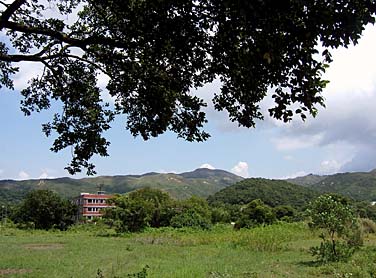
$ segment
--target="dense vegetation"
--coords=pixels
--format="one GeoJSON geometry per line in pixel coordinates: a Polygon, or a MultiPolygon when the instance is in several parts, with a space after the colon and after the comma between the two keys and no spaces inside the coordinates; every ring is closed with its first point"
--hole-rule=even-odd
{"type": "Polygon", "coordinates": [[[370,278],[376,274],[376,238],[374,234],[368,234],[364,246],[352,256],[351,261],[322,264],[314,263],[308,248],[319,244],[318,234],[310,230],[305,223],[281,223],[249,229],[234,230],[230,225],[218,225],[209,230],[163,228],[159,229],[148,229],[141,233],[117,235],[111,230],[99,224],[95,225],[88,224],[72,226],[68,231],[28,231],[15,229],[9,225],[0,228],[0,276],[37,278],[52,277],[66,278],[97,277],[111,278],[120,277],[126,278],[128,274],[140,273],[147,266],[147,277],[158,278],[187,278],[200,277],[217,278],[221,277],[248,278],[286,277],[293,278],[341,277],[370,278]],[[97,276],[98,269],[103,276],[97,276]]]}
{"type": "Polygon", "coordinates": [[[324,176],[316,176],[310,175],[289,180],[289,182],[305,186],[321,193],[337,193],[351,198],[360,201],[376,201],[376,170],[372,170],[374,171],[366,172],[340,173],[332,175],[324,176]]]}
{"type": "Polygon", "coordinates": [[[30,228],[43,229],[47,230],[53,228],[64,230],[68,228],[71,225],[75,223],[75,217],[77,213],[77,207],[71,202],[69,200],[63,199],[55,193],[48,190],[35,190],[28,193],[23,201],[10,212],[10,217],[14,222],[20,225],[17,227],[30,228]]]}
{"type": "Polygon", "coordinates": [[[140,188],[147,187],[159,189],[166,191],[173,197],[179,199],[189,198],[194,195],[205,198],[221,189],[240,181],[242,178],[228,172],[220,170],[198,169],[197,170],[180,174],[170,174],[150,173],[142,175],[112,176],[102,176],[94,178],[75,179],[67,178],[17,181],[7,180],[0,181],[0,204],[9,203],[17,203],[21,201],[29,191],[37,189],[43,189],[52,190],[65,198],[71,198],[77,196],[82,192],[94,192],[98,190],[99,186],[108,193],[126,193],[140,188]]]}
{"type": "Polygon", "coordinates": [[[237,205],[244,205],[256,199],[261,199],[266,204],[272,207],[283,205],[290,205],[296,208],[301,208],[307,205],[309,201],[318,195],[318,193],[310,189],[297,185],[292,184],[281,180],[272,180],[257,178],[250,178],[252,179],[247,179],[221,190],[208,198],[209,203],[213,204],[218,203],[237,205]]]}
{"type": "Polygon", "coordinates": [[[307,212],[310,218],[310,227],[322,230],[319,238],[323,239],[319,246],[313,247],[310,250],[313,255],[317,257],[318,261],[323,262],[338,261],[342,260],[346,261],[352,256],[356,249],[363,245],[362,232],[357,219],[355,212],[348,199],[338,195],[328,194],[320,196],[311,203],[307,212]]]}
{"type": "Polygon", "coordinates": [[[245,127],[255,127],[256,121],[265,118],[258,105],[271,90],[273,102],[268,112],[271,117],[287,122],[297,115],[304,119],[309,115],[316,116],[318,105],[324,105],[324,99],[321,94],[328,81],[323,79],[323,74],[332,60],[330,53],[332,49],[357,43],[366,25],[375,22],[376,2],[367,0],[348,1],[246,1],[216,0],[190,1],[164,0],[134,1],[74,0],[50,0],[46,2],[26,0],[17,0],[9,2],[0,1],[0,30],[5,38],[0,44],[0,87],[14,89],[14,74],[19,70],[18,63],[26,61],[36,63],[43,67],[43,73],[34,75],[22,91],[21,108],[25,115],[56,107],[51,121],[43,125],[43,132],[48,136],[56,136],[51,150],[58,152],[66,148],[72,149],[72,159],[66,168],[71,174],[86,170],[88,174],[95,174],[94,165],[90,160],[93,155],[107,156],[109,143],[105,135],[115,117],[124,114],[125,126],[133,136],[140,136],[145,140],[170,131],[189,141],[204,141],[210,136],[203,130],[206,119],[205,113],[206,101],[199,96],[191,94],[191,89],[201,87],[218,78],[221,82],[221,88],[212,99],[214,109],[227,111],[230,119],[245,127]],[[115,102],[115,106],[103,102],[98,80],[99,71],[108,77],[106,89],[115,102]]]}
{"type": "Polygon", "coordinates": [[[371,201],[376,200],[376,171],[365,173],[360,172],[354,173],[346,173],[324,176],[310,175],[287,180],[290,183],[307,187],[303,189],[281,181],[264,179],[251,179],[254,185],[252,189],[238,185],[236,189],[229,186],[241,181],[241,177],[232,174],[221,170],[198,169],[194,171],[180,174],[168,174],[150,173],[142,175],[114,176],[103,176],[94,178],[76,179],[65,178],[42,180],[32,180],[18,181],[6,180],[0,181],[0,204],[12,204],[20,202],[29,191],[36,189],[46,189],[56,191],[61,197],[70,198],[77,196],[81,192],[95,192],[100,184],[107,193],[126,193],[141,188],[147,187],[164,190],[174,198],[181,199],[189,198],[194,195],[205,198],[211,195],[216,194],[208,199],[211,204],[217,200],[222,203],[231,204],[235,203],[245,204],[254,199],[262,199],[266,204],[274,206],[278,203],[301,207],[318,194],[329,193],[337,193],[359,201],[371,201]],[[222,193],[214,194],[228,187],[230,187],[222,193]]]}
{"type": "MultiPolygon", "coordinates": [[[[80,254],[80,244],[76,245],[74,253],[70,241],[77,236],[83,242],[100,243],[97,247],[84,248],[86,255],[89,249],[100,257],[105,256],[106,264],[99,264],[91,259],[85,259],[84,265],[75,273],[76,277],[83,277],[87,274],[96,271],[97,277],[106,278],[121,277],[127,273],[133,277],[150,273],[151,277],[222,277],[264,277],[264,273],[283,278],[287,270],[290,277],[317,277],[324,273],[343,275],[350,273],[357,273],[358,277],[372,277],[376,272],[376,266],[369,255],[376,250],[367,244],[363,246],[363,237],[376,232],[376,225],[371,219],[358,219],[361,213],[367,212],[368,207],[341,196],[323,195],[310,202],[308,213],[311,231],[297,216],[297,209],[301,209],[299,203],[292,202],[281,205],[278,201],[271,207],[258,198],[244,204],[219,205],[218,201],[210,205],[205,199],[194,197],[183,200],[173,199],[168,193],[150,188],[144,188],[125,194],[115,196],[111,201],[117,206],[107,209],[104,218],[85,224],[73,224],[74,208],[51,191],[42,190],[30,192],[21,204],[14,209],[10,215],[16,226],[9,219],[1,221],[0,237],[3,232],[10,233],[7,240],[13,247],[18,244],[13,235],[21,233],[14,228],[28,229],[53,229],[69,230],[60,236],[58,243],[35,243],[36,239],[23,238],[22,242],[31,253],[35,250],[63,249],[66,244],[71,246],[67,252],[72,255],[62,257],[65,266],[75,267],[77,261],[71,260],[70,256],[80,254]],[[185,274],[179,270],[172,275],[167,274],[176,264],[181,263],[179,252],[184,252],[186,270],[185,274]],[[251,267],[248,260],[265,266],[265,261],[278,264],[272,273],[263,267],[251,267]],[[136,263],[124,268],[118,260],[114,266],[114,255],[136,263]],[[205,253],[210,259],[217,263],[201,268],[203,258],[197,259],[205,253]],[[92,231],[100,238],[89,240],[87,236],[92,231]],[[173,252],[174,259],[170,254],[165,257],[161,252],[173,252]],[[313,255],[318,259],[315,264],[309,254],[313,255]],[[235,226],[230,225],[229,220],[236,220],[235,226]],[[264,264],[259,261],[256,256],[262,256],[264,264]],[[220,264],[231,266],[231,270],[224,268],[220,264]],[[330,265],[334,261],[341,265],[330,265]],[[323,239],[320,245],[319,236],[323,239]],[[282,261],[286,265],[280,267],[282,261]],[[169,265],[165,264],[168,257],[169,265]],[[128,254],[134,257],[130,260],[128,254]],[[113,267],[107,268],[107,263],[113,267]],[[352,260],[346,263],[351,256],[352,260]]],[[[61,271],[60,267],[52,268],[47,266],[41,267],[22,253],[22,260],[18,252],[0,253],[0,274],[12,271],[26,271],[24,267],[28,266],[27,272],[28,277],[40,277],[61,271]],[[14,263],[15,256],[22,265],[21,270],[14,263]]]]}

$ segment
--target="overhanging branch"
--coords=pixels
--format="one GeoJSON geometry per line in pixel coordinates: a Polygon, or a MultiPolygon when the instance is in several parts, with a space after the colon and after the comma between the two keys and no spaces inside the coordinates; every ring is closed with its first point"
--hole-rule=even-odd
{"type": "Polygon", "coordinates": [[[9,5],[5,11],[1,14],[0,21],[0,30],[4,27],[3,24],[4,23],[8,21],[11,17],[22,5],[26,3],[26,0],[15,0],[14,2],[9,5]]]}
{"type": "Polygon", "coordinates": [[[121,48],[125,49],[129,46],[123,42],[109,38],[109,37],[93,35],[86,38],[79,39],[71,37],[71,35],[63,32],[56,31],[56,30],[39,27],[30,26],[10,21],[2,22],[0,20],[0,28],[4,28],[9,29],[13,31],[20,32],[26,34],[33,34],[44,35],[57,40],[57,41],[62,42],[68,44],[72,46],[78,47],[86,51],[86,47],[90,45],[100,45],[107,46],[113,48],[121,48]]]}
{"type": "Polygon", "coordinates": [[[68,35],[65,33],[53,30],[54,29],[48,29],[39,27],[35,27],[9,21],[5,22],[1,22],[1,27],[26,34],[35,34],[44,35],[55,39],[61,42],[63,42],[73,46],[76,46],[84,49],[85,48],[87,44],[84,39],[78,39],[72,38],[68,35]]]}

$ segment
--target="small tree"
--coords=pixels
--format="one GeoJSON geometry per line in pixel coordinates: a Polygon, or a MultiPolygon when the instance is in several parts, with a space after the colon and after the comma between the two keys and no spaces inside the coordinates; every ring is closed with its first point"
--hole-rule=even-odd
{"type": "Polygon", "coordinates": [[[23,201],[15,210],[12,219],[15,223],[27,224],[29,226],[30,222],[35,229],[45,229],[47,230],[54,227],[59,229],[64,230],[70,225],[74,223],[74,215],[76,214],[77,208],[75,205],[67,200],[63,199],[55,193],[49,190],[34,190],[27,194],[23,201]]]}
{"type": "Polygon", "coordinates": [[[295,209],[292,206],[288,205],[281,205],[273,208],[273,212],[275,213],[277,219],[283,221],[289,222],[293,221],[297,213],[295,209]]]}
{"type": "Polygon", "coordinates": [[[361,237],[354,212],[350,205],[348,200],[343,197],[336,195],[326,194],[319,197],[311,203],[307,212],[311,219],[310,227],[316,229],[320,229],[322,232],[320,236],[322,240],[320,246],[311,248],[310,250],[312,254],[318,258],[318,260],[324,262],[346,260],[352,255],[356,248],[361,245],[361,237]]]}
{"type": "Polygon", "coordinates": [[[212,215],[208,204],[206,200],[197,196],[193,196],[188,199],[179,201],[176,202],[176,215],[171,218],[171,226],[176,228],[189,227],[200,228],[207,229],[211,227],[211,219],[212,215]]]}
{"type": "Polygon", "coordinates": [[[140,231],[149,226],[154,227],[169,226],[171,218],[175,213],[174,207],[174,201],[167,193],[157,189],[143,188],[114,198],[110,200],[115,206],[114,208],[106,209],[104,217],[109,222],[113,224],[118,232],[135,232],[140,231]]]}
{"type": "Polygon", "coordinates": [[[275,214],[272,209],[272,208],[265,204],[260,199],[256,199],[247,204],[241,211],[240,219],[236,222],[235,227],[237,229],[245,227],[246,228],[250,228],[259,225],[267,224],[271,224],[275,222],[276,218],[275,214]]]}

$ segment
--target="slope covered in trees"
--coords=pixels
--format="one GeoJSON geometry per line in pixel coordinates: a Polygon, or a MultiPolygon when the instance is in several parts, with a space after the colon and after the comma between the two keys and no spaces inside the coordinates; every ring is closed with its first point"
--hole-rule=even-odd
{"type": "Polygon", "coordinates": [[[222,203],[235,205],[237,204],[244,205],[256,199],[261,199],[266,204],[272,207],[283,205],[289,205],[296,208],[301,208],[307,205],[309,201],[318,195],[318,193],[310,189],[297,185],[292,184],[281,180],[273,180],[258,178],[253,178],[249,179],[246,179],[226,188],[221,190],[208,198],[209,203],[222,203]]]}
{"type": "Polygon", "coordinates": [[[228,172],[220,170],[198,169],[197,170],[180,174],[171,174],[149,173],[142,175],[112,176],[102,176],[94,178],[75,179],[67,178],[17,181],[7,180],[0,181],[0,203],[20,201],[28,192],[34,189],[47,189],[55,191],[61,196],[69,198],[79,195],[80,192],[96,192],[102,185],[102,189],[108,193],[126,193],[140,188],[149,187],[163,190],[171,194],[172,198],[183,199],[188,198],[194,195],[207,198],[206,197],[230,185],[243,179],[240,177],[228,172]]]}
{"type": "Polygon", "coordinates": [[[311,179],[311,177],[307,176],[289,180],[290,182],[303,185],[308,187],[321,193],[337,193],[357,200],[372,201],[376,201],[376,170],[372,170],[374,171],[366,172],[340,173],[332,175],[325,176],[321,176],[316,183],[311,184],[306,181],[311,179]]]}

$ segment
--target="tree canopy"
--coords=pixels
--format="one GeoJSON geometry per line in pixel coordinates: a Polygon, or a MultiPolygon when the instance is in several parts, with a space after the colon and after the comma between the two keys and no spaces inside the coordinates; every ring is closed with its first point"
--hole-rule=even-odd
{"type": "Polygon", "coordinates": [[[50,229],[54,227],[59,229],[64,230],[74,223],[74,219],[77,213],[77,207],[71,202],[65,199],[63,199],[58,195],[52,191],[48,190],[33,190],[28,193],[22,203],[17,206],[16,207],[12,216],[11,217],[16,223],[33,224],[36,229],[50,229]]]}
{"type": "Polygon", "coordinates": [[[95,172],[90,159],[95,153],[106,157],[109,143],[103,134],[118,114],[126,114],[126,128],[135,136],[139,135],[146,139],[157,136],[169,130],[189,141],[205,141],[210,135],[202,129],[206,121],[203,109],[207,104],[190,91],[218,78],[222,84],[219,92],[215,92],[213,100],[215,109],[227,111],[231,121],[238,122],[240,126],[254,127],[256,119],[264,119],[258,103],[267,95],[268,89],[272,89],[275,106],[269,109],[270,116],[289,122],[295,113],[305,119],[308,114],[315,115],[317,106],[325,104],[321,93],[327,82],[322,79],[322,74],[331,60],[330,49],[355,43],[360,37],[365,25],[375,22],[376,2],[371,0],[352,1],[348,0],[324,1],[283,0],[279,1],[263,0],[204,0],[200,1],[162,0],[44,0],[0,1],[0,34],[7,37],[8,43],[0,42],[0,86],[13,89],[13,77],[20,61],[40,62],[44,68],[42,73],[30,80],[29,85],[21,91],[22,96],[21,109],[26,114],[51,108],[52,102],[60,102],[61,110],[42,128],[46,135],[54,134],[56,138],[51,149],[56,152],[68,147],[73,147],[73,158],[67,168],[71,174],[86,168],[89,175],[95,172]],[[103,101],[98,83],[98,73],[106,74],[110,78],[106,88],[115,101],[114,106],[103,101]],[[318,52],[318,44],[322,45],[322,51],[318,52]]]}

